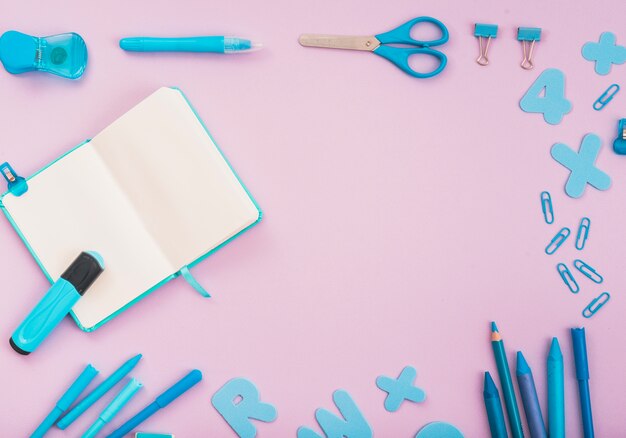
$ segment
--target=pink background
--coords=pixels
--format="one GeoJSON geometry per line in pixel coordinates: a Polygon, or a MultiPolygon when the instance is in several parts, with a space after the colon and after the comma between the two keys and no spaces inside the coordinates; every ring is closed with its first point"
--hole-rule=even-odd
{"type": "MultiPolygon", "coordinates": [[[[590,106],[609,84],[625,80],[626,66],[614,66],[610,76],[600,77],[580,54],[582,44],[611,29],[623,45],[626,4],[620,0],[593,4],[587,1],[397,1],[237,2],[148,0],[96,2],[4,2],[1,30],[15,29],[39,36],[76,30],[86,39],[90,52],[87,73],[76,83],[43,74],[12,75],[0,70],[0,160],[9,160],[20,174],[28,176],[73,146],[96,133],[161,85],[177,85],[185,92],[266,214],[261,224],[192,270],[214,297],[204,300],[179,278],[92,334],[82,333],[68,317],[37,352],[28,357],[18,356],[5,341],[0,346],[0,430],[3,436],[25,436],[32,431],[87,362],[95,365],[105,377],[132,354],[145,354],[134,373],[146,386],[114,422],[118,425],[190,369],[199,367],[206,377],[198,387],[144,424],[140,430],[175,433],[181,437],[233,437],[232,431],[210,404],[210,398],[228,379],[243,376],[257,383],[263,400],[276,405],[279,418],[272,424],[257,423],[260,437],[294,436],[299,425],[317,426],[313,416],[317,407],[334,409],[331,397],[335,388],[348,390],[379,437],[410,437],[429,421],[442,420],[456,424],[469,438],[489,435],[482,399],[482,372],[496,370],[489,342],[489,321],[497,320],[514,367],[514,351],[522,349],[533,369],[542,407],[546,407],[545,358],[551,337],[558,335],[565,355],[567,436],[580,436],[578,397],[568,328],[585,324],[588,338],[592,398],[597,436],[612,438],[626,434],[622,408],[626,405],[624,282],[626,192],[625,161],[610,150],[619,117],[626,117],[624,91],[600,113],[590,106]],[[307,32],[361,34],[384,32],[419,14],[438,17],[450,28],[450,42],[443,47],[450,65],[438,78],[415,80],[372,54],[301,48],[296,37],[307,32]],[[119,37],[142,35],[196,35],[200,34],[242,35],[260,39],[267,48],[251,55],[128,54],[117,48],[119,37]],[[577,148],[584,133],[597,132],[604,144],[597,164],[613,177],[613,187],[605,193],[590,188],[578,201],[568,198],[562,189],[568,172],[549,157],[549,149],[557,140],[577,148]],[[540,72],[551,66],[563,70],[573,110],[558,127],[547,125],[540,115],[522,113],[517,102],[540,72]],[[383,409],[385,394],[374,386],[377,375],[397,375],[406,364],[418,368],[417,385],[428,393],[425,404],[406,403],[394,414],[383,409]],[[578,275],[581,292],[573,296],[557,276],[554,265],[582,257],[606,277],[601,287],[578,275]],[[562,225],[574,229],[585,214],[592,220],[591,237],[583,254],[574,249],[572,238],[552,257],[542,250],[562,225]],[[543,27],[534,72],[520,69],[521,49],[514,36],[519,25],[543,27]],[[499,34],[490,51],[492,64],[484,69],[474,62],[478,50],[472,27],[476,21],[499,24],[499,34]],[[605,289],[612,293],[612,301],[590,321],[580,315],[583,306],[605,289]],[[538,196],[543,189],[552,192],[557,222],[549,227],[543,222],[538,196]]],[[[2,340],[7,338],[48,286],[42,274],[6,220],[0,220],[0,259],[2,340]]],[[[111,392],[64,433],[55,429],[49,436],[79,436],[113,396],[111,392]]]]}

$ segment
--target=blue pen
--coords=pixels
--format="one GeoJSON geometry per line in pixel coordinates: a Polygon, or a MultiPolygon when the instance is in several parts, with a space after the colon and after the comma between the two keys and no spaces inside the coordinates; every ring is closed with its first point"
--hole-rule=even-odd
{"type": "Polygon", "coordinates": [[[156,398],[154,402],[150,404],[108,436],[108,438],[121,438],[130,432],[140,424],[159,410],[165,407],[192,387],[202,380],[202,372],[196,369],[192,371],[179,381],[156,398]]]}
{"type": "Polygon", "coordinates": [[[67,428],[71,424],[83,413],[105,394],[134,368],[141,358],[141,354],[140,353],[126,362],[120,367],[89,394],[84,398],[67,414],[57,423],[57,427],[63,430],[67,428]]]}
{"type": "Polygon", "coordinates": [[[142,52],[203,52],[222,53],[229,54],[250,52],[262,48],[262,44],[244,38],[224,36],[199,36],[195,37],[175,38],[135,37],[121,39],[119,44],[122,49],[127,51],[142,52]]]}
{"type": "Polygon", "coordinates": [[[585,328],[572,328],[571,333],[573,345],[575,366],[576,370],[576,376],[578,381],[581,410],[581,414],[583,426],[584,438],[594,438],[594,433],[591,403],[590,399],[589,382],[589,374],[585,334],[585,328]]]}
{"type": "Polygon", "coordinates": [[[73,403],[89,384],[98,373],[98,371],[92,365],[88,365],[85,369],[73,383],[58,401],[53,409],[43,421],[31,436],[30,438],[40,438],[44,436],[49,429],[53,426],[56,421],[69,406],[73,403]]]}
{"type": "Polygon", "coordinates": [[[34,351],[58,325],[69,312],[74,305],[104,270],[104,263],[102,258],[99,254],[90,251],[81,253],[52,286],[26,318],[17,328],[9,340],[11,347],[20,354],[27,355],[34,351]]]}
{"type": "Polygon", "coordinates": [[[101,413],[98,418],[82,436],[81,438],[92,438],[96,436],[100,430],[116,416],[122,408],[126,405],[142,386],[140,382],[133,378],[127,384],[101,413]]]}

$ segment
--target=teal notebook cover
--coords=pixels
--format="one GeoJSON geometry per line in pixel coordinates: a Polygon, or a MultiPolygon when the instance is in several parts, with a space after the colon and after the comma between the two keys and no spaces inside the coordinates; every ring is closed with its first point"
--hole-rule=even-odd
{"type": "Polygon", "coordinates": [[[8,191],[0,196],[0,207],[50,282],[54,282],[77,253],[84,250],[96,250],[104,256],[106,267],[104,273],[72,310],[71,315],[82,330],[93,331],[180,274],[204,296],[208,296],[188,270],[260,221],[262,214],[257,204],[234,171],[187,99],[179,89],[163,87],[155,92],[89,141],[83,142],[27,179],[29,190],[19,197],[8,191]]]}

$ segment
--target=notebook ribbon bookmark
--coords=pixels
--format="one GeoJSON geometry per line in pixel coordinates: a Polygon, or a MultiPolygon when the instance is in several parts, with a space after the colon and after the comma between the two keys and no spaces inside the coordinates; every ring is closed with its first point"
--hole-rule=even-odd
{"type": "Polygon", "coordinates": [[[210,298],[211,296],[207,291],[192,275],[188,267],[189,266],[183,266],[179,272],[186,281],[201,295],[206,298],[210,298]]]}

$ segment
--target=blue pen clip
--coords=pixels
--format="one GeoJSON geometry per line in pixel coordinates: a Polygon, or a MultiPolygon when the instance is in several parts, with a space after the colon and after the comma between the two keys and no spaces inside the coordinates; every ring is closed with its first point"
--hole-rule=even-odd
{"type": "Polygon", "coordinates": [[[618,134],[616,139],[614,140],[613,145],[614,151],[618,154],[622,155],[626,155],[626,118],[624,118],[619,120],[618,125],[618,134]]]}
{"type": "Polygon", "coordinates": [[[488,52],[490,44],[492,38],[497,38],[498,26],[493,24],[488,24],[476,23],[475,26],[474,36],[478,38],[479,46],[479,56],[476,60],[477,63],[482,66],[485,66],[489,64],[488,56],[488,52]],[[487,39],[486,43],[484,43],[483,39],[487,39]]]}
{"type": "Polygon", "coordinates": [[[27,192],[28,186],[25,179],[17,174],[13,169],[7,161],[0,166],[0,171],[7,182],[7,185],[9,192],[16,196],[20,196],[27,192]]]}
{"type": "Polygon", "coordinates": [[[620,89],[620,86],[617,84],[611,84],[607,89],[598,99],[594,102],[593,107],[594,110],[599,111],[603,109],[614,97],[620,89]]]}
{"type": "Polygon", "coordinates": [[[582,315],[586,318],[590,318],[604,306],[608,302],[610,298],[610,294],[607,292],[602,292],[599,296],[593,299],[583,310],[582,315]]]}
{"type": "Polygon", "coordinates": [[[523,53],[523,59],[520,65],[524,69],[529,70],[534,67],[532,60],[533,51],[535,43],[540,40],[541,36],[541,28],[519,27],[518,30],[517,39],[522,43],[523,53]]]}
{"type": "Polygon", "coordinates": [[[584,275],[595,283],[599,284],[603,282],[603,277],[597,273],[595,269],[588,264],[577,258],[574,262],[574,267],[584,275]]]}
{"type": "Polygon", "coordinates": [[[541,194],[541,205],[544,219],[547,224],[551,224],[554,222],[554,218],[553,207],[550,193],[544,190],[541,194]]]}
{"type": "Polygon", "coordinates": [[[548,245],[545,249],[545,254],[551,255],[555,253],[558,249],[565,241],[570,234],[570,229],[564,226],[552,239],[548,245]]]}
{"type": "Polygon", "coordinates": [[[588,238],[590,227],[590,219],[586,217],[583,217],[580,222],[578,230],[576,239],[575,246],[577,250],[583,250],[583,249],[588,238]]]}
{"type": "Polygon", "coordinates": [[[557,263],[557,270],[559,274],[563,281],[572,293],[578,293],[580,289],[578,285],[571,272],[566,265],[562,263],[557,263]]]}

